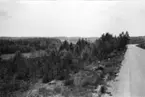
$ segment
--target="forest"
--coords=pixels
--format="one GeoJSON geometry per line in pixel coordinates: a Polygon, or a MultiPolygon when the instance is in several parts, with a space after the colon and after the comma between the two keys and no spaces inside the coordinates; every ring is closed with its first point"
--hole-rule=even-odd
{"type": "MultiPolygon", "coordinates": [[[[130,41],[130,37],[128,32],[123,32],[116,36],[109,33],[105,33],[103,34],[93,42],[90,42],[86,39],[80,38],[75,44],[71,43],[66,40],[61,42],[59,39],[49,38],[42,38],[24,39],[20,39],[16,40],[12,39],[0,39],[0,55],[5,54],[9,54],[14,53],[14,57],[8,60],[0,59],[0,97],[23,97],[21,96],[16,96],[16,91],[22,92],[22,93],[30,89],[31,86],[41,79],[44,84],[52,81],[53,80],[59,80],[63,81],[65,86],[76,86],[85,87],[89,85],[93,85],[93,86],[97,87],[101,84],[104,86],[101,92],[103,93],[107,92],[105,83],[110,80],[114,80],[118,73],[120,69],[124,54],[127,49],[127,45],[130,41]],[[22,53],[35,51],[44,49],[47,53],[43,56],[30,58],[23,57],[22,53]],[[93,78],[96,78],[95,81],[90,77],[87,77],[90,75],[94,76],[93,78]],[[107,80],[106,78],[107,75],[107,80]],[[88,79],[89,78],[89,82],[88,79]]],[[[25,96],[28,97],[43,97],[41,96],[25,96]]],[[[67,97],[69,96],[64,96],[67,97]]]]}
{"type": "Polygon", "coordinates": [[[59,39],[51,38],[28,38],[20,39],[22,38],[18,39],[14,39],[8,38],[9,39],[1,38],[0,39],[0,48],[1,54],[9,54],[13,53],[12,54],[16,52],[16,51],[20,51],[22,53],[31,52],[35,50],[43,50],[47,49],[49,45],[56,44],[54,45],[60,46],[58,45],[62,43],[61,42],[59,39]]]}

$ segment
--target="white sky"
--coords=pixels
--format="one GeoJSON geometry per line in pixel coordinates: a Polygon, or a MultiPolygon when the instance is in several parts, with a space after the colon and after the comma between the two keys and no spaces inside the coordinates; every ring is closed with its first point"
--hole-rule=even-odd
{"type": "Polygon", "coordinates": [[[47,36],[45,37],[54,36],[71,36],[92,37],[99,36],[103,33],[108,32],[115,34],[117,34],[123,31],[129,31],[130,36],[141,36],[145,35],[145,1],[138,1],[140,0],[134,1],[125,0],[123,1],[119,0],[115,1],[91,1],[63,0],[50,1],[46,0],[0,0],[0,36],[47,36]]]}

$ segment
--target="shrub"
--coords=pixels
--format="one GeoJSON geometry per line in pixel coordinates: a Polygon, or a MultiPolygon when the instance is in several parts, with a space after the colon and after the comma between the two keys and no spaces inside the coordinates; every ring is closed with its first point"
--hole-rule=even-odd
{"type": "Polygon", "coordinates": [[[54,92],[59,93],[61,93],[62,90],[60,86],[58,86],[54,88],[54,92]]]}
{"type": "Polygon", "coordinates": [[[43,83],[47,83],[51,81],[52,79],[50,76],[49,77],[47,73],[45,73],[42,80],[43,83]]]}
{"type": "Polygon", "coordinates": [[[93,85],[97,85],[95,84],[99,83],[99,75],[96,74],[88,71],[82,71],[78,72],[78,73],[74,75],[74,85],[76,86],[80,86],[93,85]]]}
{"type": "Polygon", "coordinates": [[[81,57],[83,61],[87,61],[90,57],[92,54],[90,53],[92,53],[90,48],[89,50],[89,47],[86,46],[86,47],[82,50],[81,57]]]}
{"type": "Polygon", "coordinates": [[[73,85],[73,79],[67,79],[64,83],[65,86],[72,85],[73,85]]]}

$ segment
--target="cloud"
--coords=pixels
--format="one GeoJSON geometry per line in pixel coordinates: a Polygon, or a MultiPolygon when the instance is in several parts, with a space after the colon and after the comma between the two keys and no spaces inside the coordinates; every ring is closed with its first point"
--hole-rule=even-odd
{"type": "MultiPolygon", "coordinates": [[[[107,1],[101,2],[103,1],[93,1],[91,2],[87,1],[77,2],[75,1],[67,2],[63,0],[62,2],[47,2],[43,0],[35,0],[38,1],[44,1],[42,2],[28,2],[30,1],[35,1],[33,0],[19,0],[22,1],[27,1],[27,2],[11,3],[11,6],[7,5],[3,8],[2,9],[0,4],[0,19],[2,20],[1,16],[7,19],[7,17],[12,16],[12,18],[8,20],[4,20],[4,22],[0,22],[0,29],[1,35],[18,36],[35,36],[33,35],[40,36],[99,36],[103,33],[106,32],[110,32],[114,34],[117,34],[123,31],[129,30],[128,31],[132,33],[130,34],[133,35],[143,35],[145,30],[144,29],[143,25],[145,25],[145,18],[144,20],[145,14],[145,2],[134,2],[124,1],[126,2],[119,1],[113,2],[107,1]]],[[[62,0],[58,0],[56,1],[60,1],[62,0]]]]}

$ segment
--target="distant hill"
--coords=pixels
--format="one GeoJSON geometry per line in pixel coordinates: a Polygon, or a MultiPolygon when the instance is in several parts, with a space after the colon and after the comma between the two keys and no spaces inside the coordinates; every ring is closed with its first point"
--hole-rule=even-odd
{"type": "Polygon", "coordinates": [[[80,39],[83,38],[89,40],[87,41],[93,42],[97,39],[99,38],[97,37],[53,37],[59,39],[62,41],[68,40],[66,41],[70,42],[75,43],[80,39]]]}
{"type": "Polygon", "coordinates": [[[70,42],[76,43],[78,39],[79,39],[83,38],[88,40],[92,42],[93,42],[97,39],[99,38],[97,37],[67,37],[63,36],[65,37],[0,37],[0,39],[7,40],[12,40],[25,39],[31,39],[42,38],[40,39],[45,38],[51,38],[55,39],[53,38],[58,39],[62,41],[67,40],[70,42]]]}
{"type": "Polygon", "coordinates": [[[59,39],[54,38],[42,37],[0,37],[0,52],[3,54],[12,54],[16,52],[17,51],[19,51],[23,53],[27,53],[32,51],[43,50],[48,49],[49,47],[53,48],[51,47],[57,47],[58,49],[61,44],[61,40],[59,39]]]}
{"type": "Polygon", "coordinates": [[[145,36],[139,36],[135,37],[130,37],[130,44],[138,44],[145,43],[145,36]]]}
{"type": "MultiPolygon", "coordinates": [[[[65,37],[0,37],[0,41],[1,39],[6,40],[13,40],[26,39],[31,39],[42,38],[40,39],[46,38],[59,39],[61,41],[67,40],[69,42],[76,43],[78,40],[79,39],[83,38],[89,40],[87,41],[93,42],[97,39],[99,38],[97,37],[67,37],[63,36],[65,37]]],[[[137,44],[145,42],[145,36],[132,36],[134,37],[130,37],[130,44],[137,44]]]]}

